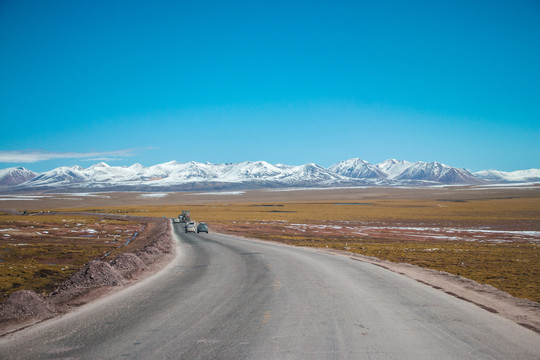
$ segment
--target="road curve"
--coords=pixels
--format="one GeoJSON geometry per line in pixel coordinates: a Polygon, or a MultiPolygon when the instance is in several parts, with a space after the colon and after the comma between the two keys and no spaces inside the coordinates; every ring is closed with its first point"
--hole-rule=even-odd
{"type": "Polygon", "coordinates": [[[218,234],[182,234],[179,225],[174,225],[177,256],[164,270],[140,283],[81,308],[74,312],[7,336],[0,339],[0,359],[350,359],[540,359],[540,335],[469,303],[400,275],[370,264],[313,250],[247,240],[218,234]]]}

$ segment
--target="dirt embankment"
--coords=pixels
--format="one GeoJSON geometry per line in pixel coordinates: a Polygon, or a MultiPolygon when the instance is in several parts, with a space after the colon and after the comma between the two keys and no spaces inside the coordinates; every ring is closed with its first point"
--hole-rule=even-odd
{"type": "Polygon", "coordinates": [[[0,304],[0,334],[4,334],[69,311],[72,307],[81,305],[97,297],[115,287],[126,286],[136,278],[144,271],[161,265],[162,261],[175,252],[171,236],[171,227],[169,219],[159,218],[145,218],[146,228],[137,238],[137,245],[133,251],[128,253],[122,253],[109,261],[93,260],[89,262],[69,279],[58,286],[46,297],[30,290],[23,290],[13,293],[7,300],[0,304]]]}

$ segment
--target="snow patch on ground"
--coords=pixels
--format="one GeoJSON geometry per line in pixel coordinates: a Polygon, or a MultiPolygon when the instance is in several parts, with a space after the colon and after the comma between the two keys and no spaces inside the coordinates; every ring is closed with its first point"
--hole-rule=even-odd
{"type": "Polygon", "coordinates": [[[108,195],[104,195],[101,193],[89,193],[80,192],[76,193],[55,193],[51,195],[66,195],[70,196],[89,197],[109,198],[111,197],[108,195]]]}
{"type": "Polygon", "coordinates": [[[401,227],[391,226],[387,227],[379,226],[360,225],[356,226],[345,226],[345,227],[333,225],[309,224],[291,223],[285,227],[287,228],[303,232],[309,229],[315,232],[328,231],[336,231],[342,234],[352,234],[362,236],[368,236],[381,233],[394,234],[399,234],[407,237],[428,239],[451,240],[476,241],[487,241],[497,243],[511,242],[517,240],[540,242],[540,231],[518,231],[506,230],[484,229],[469,229],[430,227],[409,227],[405,226],[401,227]]]}
{"type": "Polygon", "coordinates": [[[352,186],[346,187],[343,186],[339,187],[304,187],[288,188],[268,189],[264,191],[271,192],[279,192],[300,191],[311,191],[318,190],[316,191],[325,190],[331,190],[352,189],[360,189],[373,188],[373,186],[352,186]]]}
{"type": "Polygon", "coordinates": [[[2,195],[6,197],[4,197],[0,198],[0,201],[10,201],[29,200],[39,200],[43,198],[49,198],[49,196],[39,195],[2,195]]]}
{"type": "Polygon", "coordinates": [[[226,195],[241,195],[245,193],[245,191],[229,191],[227,192],[210,192],[200,193],[190,194],[193,195],[215,195],[219,196],[226,195]]]}
{"type": "Polygon", "coordinates": [[[138,195],[143,198],[162,198],[167,196],[169,194],[167,193],[147,193],[143,194],[138,195]]]}
{"type": "Polygon", "coordinates": [[[540,183],[517,183],[513,184],[492,184],[484,185],[481,187],[474,187],[468,188],[465,190],[492,190],[493,188],[502,189],[537,189],[540,183]]]}

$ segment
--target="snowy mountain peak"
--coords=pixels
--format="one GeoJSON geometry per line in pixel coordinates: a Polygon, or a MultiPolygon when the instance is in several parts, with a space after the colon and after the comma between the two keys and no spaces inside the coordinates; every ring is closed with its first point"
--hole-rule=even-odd
{"type": "Polygon", "coordinates": [[[136,170],[144,169],[144,166],[138,163],[135,163],[127,168],[131,169],[136,170]]]}
{"type": "Polygon", "coordinates": [[[32,187],[35,186],[46,186],[52,184],[58,184],[63,185],[71,183],[78,183],[86,181],[89,177],[84,173],[84,169],[79,166],[63,166],[41,174],[27,182],[24,184],[32,187]]]}
{"type": "Polygon", "coordinates": [[[300,165],[299,168],[306,169],[314,170],[317,169],[325,169],[320,166],[314,163],[306,163],[308,164],[300,165]]]}
{"type": "Polygon", "coordinates": [[[35,178],[38,174],[26,169],[23,167],[16,167],[0,170],[0,187],[16,186],[32,179],[35,178]]]}
{"type": "Polygon", "coordinates": [[[83,171],[84,169],[84,168],[78,165],[75,165],[71,166],[62,166],[52,170],[49,172],[62,173],[67,173],[75,171],[76,172],[83,171]]]}
{"type": "Polygon", "coordinates": [[[389,179],[394,179],[406,169],[412,165],[412,163],[408,161],[393,159],[388,159],[376,165],[378,169],[385,173],[389,179]]]}
{"type": "Polygon", "coordinates": [[[110,168],[110,165],[109,165],[104,162],[100,162],[98,163],[93,165],[87,168],[88,170],[92,170],[102,168],[110,168]]]}
{"type": "Polygon", "coordinates": [[[381,179],[387,178],[387,174],[380,170],[375,166],[361,159],[357,158],[353,158],[343,161],[339,162],[331,166],[329,170],[343,176],[354,178],[381,179]]]}
{"type": "Polygon", "coordinates": [[[228,170],[225,170],[227,181],[235,181],[235,179],[245,181],[251,179],[271,179],[275,177],[280,176],[282,173],[280,169],[264,161],[248,161],[240,163],[228,165],[228,170]]]}
{"type": "MultiPolygon", "coordinates": [[[[168,166],[177,166],[182,165],[181,163],[175,160],[171,160],[173,161],[170,161],[159,165],[168,166]]],[[[192,161],[190,162],[189,163],[197,164],[196,162],[192,161]]]]}
{"type": "Polygon", "coordinates": [[[480,184],[488,181],[503,182],[521,182],[525,179],[530,182],[540,182],[540,169],[534,169],[508,173],[497,171],[486,171],[472,174],[468,171],[437,162],[411,162],[393,159],[374,165],[359,158],[352,158],[335,164],[327,169],[313,163],[296,166],[280,164],[271,164],[265,161],[248,161],[237,163],[216,164],[195,162],[181,163],[174,161],[147,167],[137,164],[129,166],[110,166],[102,162],[86,168],[78,166],[64,166],[39,174],[34,173],[21,167],[0,170],[0,186],[3,192],[32,190],[49,191],[90,191],[94,190],[124,191],[134,189],[146,191],[171,191],[281,187],[373,186],[463,184],[480,184]]]}
{"type": "Polygon", "coordinates": [[[437,162],[425,162],[419,161],[411,164],[393,178],[397,180],[413,180],[438,182],[448,184],[478,184],[484,181],[474,176],[468,171],[464,169],[456,168],[437,162]]]}

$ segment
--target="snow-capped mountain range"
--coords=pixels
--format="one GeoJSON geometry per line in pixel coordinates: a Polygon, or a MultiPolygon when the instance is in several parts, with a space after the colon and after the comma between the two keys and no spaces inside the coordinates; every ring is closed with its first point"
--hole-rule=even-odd
{"type": "Polygon", "coordinates": [[[452,167],[438,162],[413,162],[391,159],[375,165],[360,159],[354,158],[332,165],[328,169],[312,163],[298,166],[268,163],[264,161],[218,164],[192,162],[184,163],[173,161],[148,167],[137,164],[129,166],[110,166],[103,162],[84,168],[79,166],[61,167],[42,173],[34,173],[22,167],[0,170],[0,188],[2,192],[35,191],[173,191],[305,187],[364,186],[423,186],[447,184],[476,184],[518,182],[540,182],[540,169],[523,170],[510,173],[492,170],[481,171],[474,174],[464,169],[452,167]]]}
{"type": "Polygon", "coordinates": [[[540,169],[531,169],[527,170],[520,170],[511,172],[507,172],[494,170],[485,170],[473,173],[474,175],[480,178],[491,182],[502,183],[536,183],[540,182],[540,169]]]}

